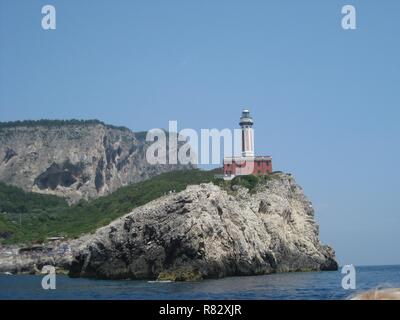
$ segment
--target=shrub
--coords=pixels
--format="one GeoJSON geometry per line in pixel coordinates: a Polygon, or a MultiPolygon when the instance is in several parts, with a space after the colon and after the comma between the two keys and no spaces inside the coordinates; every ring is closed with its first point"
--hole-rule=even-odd
{"type": "Polygon", "coordinates": [[[231,181],[231,187],[235,185],[239,185],[248,189],[251,191],[257,186],[260,180],[261,179],[257,176],[253,175],[246,175],[242,176],[237,176],[233,179],[231,181]]]}

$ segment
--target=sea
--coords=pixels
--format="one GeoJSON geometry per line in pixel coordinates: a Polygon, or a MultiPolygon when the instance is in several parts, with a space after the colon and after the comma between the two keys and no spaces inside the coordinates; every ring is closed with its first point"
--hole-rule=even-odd
{"type": "Polygon", "coordinates": [[[355,289],[343,289],[342,284],[342,278],[347,275],[341,273],[341,268],[337,271],[313,272],[287,273],[258,276],[234,277],[212,280],[205,280],[197,282],[166,282],[127,280],[95,280],[57,275],[56,280],[56,288],[52,290],[44,290],[41,284],[43,276],[27,275],[0,275],[0,300],[6,300],[10,299],[17,300],[57,300],[61,299],[73,300],[77,299],[88,300],[134,300],[143,299],[156,300],[171,299],[175,300],[194,299],[251,299],[326,300],[349,299],[357,293],[371,289],[384,288],[400,288],[400,266],[356,266],[355,289]]]}

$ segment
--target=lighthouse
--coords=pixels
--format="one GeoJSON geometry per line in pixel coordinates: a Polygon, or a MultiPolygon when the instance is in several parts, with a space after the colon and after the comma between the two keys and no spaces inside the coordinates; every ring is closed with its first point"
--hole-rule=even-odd
{"type": "Polygon", "coordinates": [[[254,132],[252,127],[254,123],[252,118],[248,109],[244,109],[240,118],[240,120],[239,124],[241,128],[242,132],[241,134],[242,140],[242,156],[245,157],[254,157],[254,132]]]}
{"type": "Polygon", "coordinates": [[[254,122],[249,110],[245,108],[242,112],[239,123],[241,130],[241,156],[225,157],[224,160],[223,170],[224,174],[224,179],[228,180],[232,179],[236,176],[245,175],[266,175],[272,172],[272,156],[256,156],[254,149],[254,133],[253,126],[254,122]]]}

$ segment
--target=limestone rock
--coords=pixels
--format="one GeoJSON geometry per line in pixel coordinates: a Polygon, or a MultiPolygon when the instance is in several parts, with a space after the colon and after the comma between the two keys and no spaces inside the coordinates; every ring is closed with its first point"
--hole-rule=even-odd
{"type": "Polygon", "coordinates": [[[256,188],[255,192],[249,193],[247,189],[241,188],[236,191],[226,191],[212,184],[206,184],[189,186],[185,191],[163,197],[151,202],[116,220],[109,225],[100,229],[94,234],[81,241],[71,264],[70,275],[109,279],[169,279],[184,280],[241,275],[254,275],[278,272],[325,270],[336,270],[338,266],[331,248],[320,243],[318,237],[318,227],[314,220],[314,210],[301,189],[290,175],[278,174],[272,179],[266,181],[256,188]]]}
{"type": "Polygon", "coordinates": [[[277,272],[334,270],[338,268],[333,249],[320,243],[318,237],[318,226],[314,220],[314,210],[301,189],[289,174],[274,174],[271,178],[257,186],[252,192],[240,186],[236,191],[222,189],[214,184],[194,185],[179,193],[164,196],[135,209],[130,213],[97,230],[94,234],[87,234],[77,239],[21,248],[15,247],[0,247],[0,272],[25,273],[35,273],[47,264],[55,265],[59,270],[69,270],[70,276],[109,279],[129,279],[194,280],[240,275],[256,275],[277,272]]]}
{"type": "Polygon", "coordinates": [[[91,199],[111,193],[120,187],[141,181],[163,172],[187,168],[189,166],[175,165],[149,165],[145,158],[145,152],[149,144],[145,140],[145,133],[134,133],[128,129],[106,125],[96,120],[90,121],[46,121],[46,125],[39,122],[18,122],[14,124],[0,124],[0,181],[23,188],[24,190],[66,197],[71,202],[76,202],[81,199],[91,199]]]}

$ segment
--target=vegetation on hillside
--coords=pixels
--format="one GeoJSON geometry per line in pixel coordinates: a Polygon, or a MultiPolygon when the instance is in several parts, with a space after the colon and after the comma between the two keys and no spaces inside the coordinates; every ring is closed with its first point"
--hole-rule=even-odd
{"type": "Polygon", "coordinates": [[[238,176],[234,178],[231,182],[231,185],[239,185],[244,187],[250,190],[251,191],[253,191],[260,181],[261,178],[257,176],[251,175],[248,175],[244,176],[238,176]]]}
{"type": "Polygon", "coordinates": [[[165,173],[148,180],[122,188],[111,194],[91,201],[82,201],[70,207],[66,205],[63,199],[52,196],[27,193],[19,188],[1,185],[0,190],[0,205],[2,209],[0,215],[0,242],[5,243],[36,242],[44,241],[49,237],[59,236],[74,237],[93,231],[100,227],[105,226],[113,220],[129,212],[133,209],[168,193],[173,191],[178,192],[184,190],[187,185],[209,182],[214,180],[214,172],[195,169],[165,173]]]}
{"type": "Polygon", "coordinates": [[[275,174],[261,177],[251,176],[236,177],[231,181],[226,181],[216,176],[221,173],[220,169],[205,171],[196,169],[164,173],[145,181],[121,188],[109,195],[90,201],[82,201],[72,206],[68,206],[64,199],[54,196],[25,192],[21,189],[0,183],[0,243],[6,244],[17,243],[28,243],[43,242],[49,237],[77,237],[85,233],[92,232],[99,228],[108,224],[115,219],[130,212],[134,208],[142,205],[171,192],[179,192],[183,190],[189,185],[211,182],[231,191],[238,185],[248,188],[252,192],[260,182],[279,176],[275,174]]]}
{"type": "Polygon", "coordinates": [[[21,189],[17,187],[11,186],[0,182],[0,213],[23,213],[32,212],[37,213],[50,212],[55,210],[59,210],[63,208],[67,208],[68,206],[67,202],[62,198],[56,196],[39,194],[30,192],[25,192],[21,189]]]}

